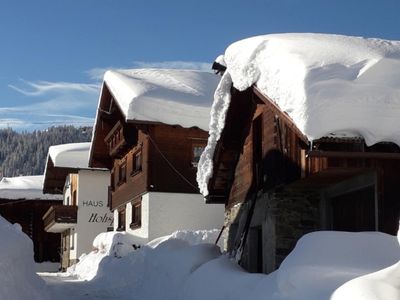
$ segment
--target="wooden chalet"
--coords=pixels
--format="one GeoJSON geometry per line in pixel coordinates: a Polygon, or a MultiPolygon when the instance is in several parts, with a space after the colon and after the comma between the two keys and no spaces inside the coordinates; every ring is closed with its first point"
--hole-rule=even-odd
{"type": "Polygon", "coordinates": [[[225,203],[228,241],[227,246],[228,251],[235,253],[243,251],[240,259],[242,266],[253,272],[270,272],[276,269],[294,247],[298,239],[306,233],[319,230],[362,231],[379,231],[391,234],[396,234],[399,222],[400,202],[398,198],[400,174],[400,149],[396,144],[383,142],[367,148],[362,138],[322,138],[311,143],[298,129],[289,116],[283,112],[265,95],[254,86],[242,92],[232,88],[230,105],[227,112],[225,127],[222,132],[213,157],[213,175],[208,184],[207,203],[225,203]]]}
{"type": "MultiPolygon", "coordinates": [[[[217,209],[208,216],[203,217],[199,214],[203,211],[212,211],[204,202],[197,187],[196,176],[198,159],[207,142],[208,132],[194,125],[187,127],[182,126],[179,121],[179,108],[169,123],[160,119],[152,120],[145,117],[130,117],[124,108],[125,102],[121,100],[121,91],[115,88],[115,81],[107,80],[110,70],[105,77],[99,103],[93,136],[89,166],[97,168],[108,168],[111,172],[108,204],[114,212],[114,229],[129,232],[146,241],[162,235],[169,234],[176,229],[207,229],[211,226],[222,226],[221,220],[223,212],[222,205],[217,205],[222,209],[217,209]]],[[[133,70],[131,75],[113,73],[123,77],[119,82],[132,77],[136,80],[148,81],[147,75],[142,77],[142,72],[151,72],[150,80],[158,76],[177,79],[176,75],[201,76],[212,82],[208,94],[208,104],[205,108],[207,119],[212,100],[212,91],[218,83],[218,78],[213,74],[194,71],[181,71],[159,70],[133,70]]],[[[153,89],[161,90],[159,98],[171,94],[172,88],[168,93],[168,80],[161,89],[159,84],[149,83],[154,85],[153,89]]],[[[151,116],[153,108],[155,113],[163,108],[147,107],[144,113],[151,116]]],[[[163,116],[171,113],[166,111],[163,116]]],[[[168,106],[174,108],[174,103],[168,106]]],[[[138,98],[146,96],[140,94],[138,98]]],[[[132,84],[134,90],[136,84],[132,84]]]]}
{"type": "Polygon", "coordinates": [[[60,234],[54,233],[49,233],[44,230],[44,224],[42,218],[43,214],[51,207],[60,207],[62,203],[62,198],[58,195],[44,195],[42,192],[43,176],[22,176],[18,177],[4,177],[0,182],[0,215],[12,224],[17,223],[21,225],[22,231],[30,237],[33,243],[34,259],[36,263],[47,262],[60,262],[60,258],[59,254],[60,248],[60,234]]]}
{"type": "Polygon", "coordinates": [[[75,143],[51,146],[47,157],[43,187],[43,192],[49,194],[60,194],[63,199],[61,205],[49,207],[42,215],[44,231],[49,232],[61,234],[61,247],[60,251],[61,261],[61,269],[65,270],[70,266],[77,262],[80,256],[85,253],[89,253],[92,249],[92,243],[95,237],[100,233],[109,230],[113,225],[113,217],[107,206],[107,192],[109,177],[109,171],[105,169],[92,169],[88,167],[88,160],[90,143],[75,143]]]}

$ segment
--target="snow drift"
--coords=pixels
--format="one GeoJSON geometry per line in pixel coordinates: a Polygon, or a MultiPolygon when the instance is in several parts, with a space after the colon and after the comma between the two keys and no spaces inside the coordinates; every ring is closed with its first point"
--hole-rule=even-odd
{"type": "Polygon", "coordinates": [[[35,266],[33,258],[33,245],[31,240],[21,231],[21,227],[17,224],[12,225],[0,216],[0,234],[1,238],[0,255],[0,299],[49,299],[47,292],[44,288],[45,284],[35,273],[35,266]]]}
{"type": "Polygon", "coordinates": [[[168,236],[153,241],[137,250],[131,249],[131,242],[127,234],[115,233],[103,234],[96,238],[99,252],[103,252],[102,260],[89,259],[97,256],[96,250],[83,258],[80,264],[86,263],[87,269],[82,269],[79,274],[82,279],[90,267],[96,270],[92,279],[85,284],[84,289],[85,293],[118,299],[152,299],[197,300],[204,299],[217,300],[234,299],[311,300],[328,300],[334,294],[334,300],[351,299],[364,299],[371,300],[376,298],[352,297],[368,290],[371,295],[379,294],[378,299],[395,300],[400,291],[396,281],[400,275],[398,264],[400,257],[400,249],[396,237],[377,232],[350,233],[346,232],[314,232],[301,238],[292,253],[287,257],[278,270],[268,275],[247,273],[226,255],[220,255],[219,249],[211,244],[205,244],[214,233],[204,232],[176,232],[168,236]],[[116,246],[126,245],[128,251],[118,251],[116,246]],[[334,292],[342,283],[347,283],[335,293],[334,292]],[[353,285],[351,279],[366,275],[355,280],[353,285]],[[382,269],[385,270],[367,275],[382,269]]]}
{"type": "MultiPolygon", "coordinates": [[[[262,274],[251,274],[244,271],[227,257],[223,256],[205,263],[189,277],[180,296],[179,300],[190,299],[194,300],[207,299],[219,300],[228,299],[239,299],[304,300],[329,300],[334,290],[347,281],[357,277],[389,266],[397,262],[400,258],[400,249],[395,237],[386,234],[375,232],[356,233],[340,232],[314,232],[301,238],[293,251],[284,261],[278,270],[268,275],[262,274]]],[[[335,300],[357,299],[347,296],[333,299],[335,300]]],[[[382,297],[382,299],[394,300],[398,298],[388,298],[382,297]]]]}

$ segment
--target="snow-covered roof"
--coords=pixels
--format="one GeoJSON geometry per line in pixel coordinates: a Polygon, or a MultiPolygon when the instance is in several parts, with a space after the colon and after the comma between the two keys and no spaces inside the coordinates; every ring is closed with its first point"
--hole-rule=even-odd
{"type": "Polygon", "coordinates": [[[110,70],[105,73],[104,77],[104,81],[110,91],[118,104],[127,121],[136,121],[159,122],[171,125],[180,125],[183,127],[198,127],[204,130],[208,131],[210,115],[210,110],[214,97],[214,93],[220,78],[216,75],[210,72],[191,70],[167,69],[129,69],[127,70],[110,70]]]}
{"type": "Polygon", "coordinates": [[[48,154],[51,159],[53,163],[54,167],[64,167],[69,168],[88,169],[89,152],[90,148],[90,142],[85,142],[83,143],[75,143],[65,144],[50,146],[49,149],[48,154]]]}
{"type": "Polygon", "coordinates": [[[304,33],[292,33],[290,34],[275,34],[252,37],[234,43],[227,48],[224,57],[227,69],[216,91],[211,114],[209,143],[199,163],[198,176],[199,185],[204,195],[208,195],[207,184],[212,174],[212,159],[215,146],[225,125],[226,112],[230,102],[230,91],[231,83],[237,89],[242,91],[254,85],[265,95],[274,101],[280,108],[289,115],[300,130],[310,141],[329,135],[341,137],[362,136],[368,146],[383,141],[400,144],[400,64],[400,41],[392,41],[377,39],[336,35],[304,33]]]}
{"type": "Polygon", "coordinates": [[[330,134],[363,136],[368,145],[383,141],[388,141],[400,144],[400,134],[398,130],[400,122],[400,41],[394,41],[337,35],[299,33],[295,34],[278,34],[259,36],[236,42],[228,47],[224,56],[234,87],[242,91],[254,84],[266,95],[276,102],[281,109],[289,114],[299,129],[311,140],[317,139],[330,134]]]}
{"type": "Polygon", "coordinates": [[[60,195],[43,194],[43,175],[39,175],[37,176],[31,176],[9,177],[3,177],[0,182],[0,199],[7,199],[14,200],[18,199],[35,200],[39,199],[44,200],[62,200],[62,196],[60,195]]]}

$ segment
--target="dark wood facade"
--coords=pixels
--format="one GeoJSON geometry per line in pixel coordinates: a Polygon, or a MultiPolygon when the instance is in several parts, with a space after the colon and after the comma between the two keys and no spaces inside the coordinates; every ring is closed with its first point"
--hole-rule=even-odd
{"type": "MultiPolygon", "coordinates": [[[[77,223],[77,206],[67,205],[57,205],[55,206],[51,206],[46,212],[43,216],[44,227],[45,231],[49,232],[58,224],[70,224],[72,225],[77,223]]],[[[61,230],[53,232],[62,232],[61,230]]]]}
{"type": "MultiPolygon", "coordinates": [[[[102,93],[95,128],[89,163],[90,167],[105,167],[111,170],[110,195],[109,203],[112,210],[123,208],[127,202],[136,203],[145,192],[199,193],[196,180],[197,160],[196,149],[205,147],[208,135],[206,131],[196,128],[186,128],[176,125],[169,125],[158,123],[134,120],[126,120],[117,102],[109,92],[105,84],[102,93]]],[[[122,209],[119,214],[124,215],[122,209]]]]}
{"type": "MultiPolygon", "coordinates": [[[[214,173],[209,182],[209,195],[207,199],[208,203],[225,203],[228,214],[240,203],[245,208],[231,216],[228,226],[234,225],[235,229],[229,235],[228,247],[234,252],[239,245],[236,240],[244,236],[250,241],[258,240],[250,233],[259,228],[268,233],[267,224],[253,220],[271,218],[274,229],[268,238],[273,240],[273,263],[261,269],[268,272],[278,267],[281,261],[290,251],[299,237],[307,232],[323,229],[355,231],[377,230],[396,235],[400,213],[399,189],[396,184],[400,179],[400,148],[392,143],[381,143],[368,148],[361,138],[344,139],[334,138],[324,138],[310,143],[304,135],[300,132],[287,115],[283,112],[267,97],[253,87],[243,92],[232,90],[232,100],[227,113],[226,124],[216,148],[214,156],[214,173]],[[292,221],[290,209],[300,211],[292,221]],[[279,222],[290,224],[291,228],[285,231],[279,222]],[[303,208],[309,204],[312,216],[303,208]],[[243,219],[249,219],[245,226],[243,219]],[[265,205],[258,205],[263,200],[265,205]],[[265,210],[261,215],[259,209],[265,210]]],[[[252,266],[249,257],[243,257],[245,267],[252,271],[260,271],[260,267],[252,266]]],[[[255,256],[254,252],[255,242],[249,242],[244,253],[255,256]]],[[[270,242],[265,240],[261,243],[265,246],[270,242]]]]}
{"type": "Polygon", "coordinates": [[[54,233],[49,233],[44,230],[44,224],[42,218],[43,214],[52,206],[58,206],[62,204],[62,201],[54,200],[30,200],[20,199],[16,200],[4,199],[0,199],[0,215],[12,224],[17,223],[21,225],[22,231],[30,237],[33,241],[34,259],[38,263],[47,261],[54,262],[60,262],[60,234],[54,233]]]}

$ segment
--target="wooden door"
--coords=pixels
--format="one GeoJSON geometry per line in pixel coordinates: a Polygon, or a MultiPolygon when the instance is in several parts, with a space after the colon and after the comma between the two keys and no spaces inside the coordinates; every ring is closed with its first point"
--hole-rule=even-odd
{"type": "Polygon", "coordinates": [[[375,231],[375,196],[374,185],[369,187],[365,188],[335,197],[331,199],[332,225],[332,230],[357,232],[358,231],[375,231]]]}

